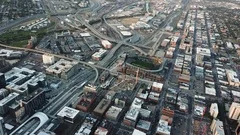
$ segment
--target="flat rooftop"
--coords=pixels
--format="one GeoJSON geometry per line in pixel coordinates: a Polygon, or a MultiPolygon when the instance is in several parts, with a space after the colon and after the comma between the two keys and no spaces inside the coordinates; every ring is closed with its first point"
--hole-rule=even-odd
{"type": "Polygon", "coordinates": [[[75,109],[65,106],[57,115],[58,116],[63,117],[67,117],[73,119],[78,115],[79,111],[75,109]]]}
{"type": "Polygon", "coordinates": [[[14,93],[9,94],[8,96],[1,100],[0,101],[0,106],[2,106],[13,100],[17,97],[19,96],[19,94],[14,92],[14,93]]]}
{"type": "Polygon", "coordinates": [[[14,68],[6,73],[5,74],[6,81],[7,85],[6,88],[12,90],[14,90],[18,92],[23,92],[28,90],[28,85],[37,86],[39,82],[44,81],[46,76],[46,75],[41,72],[37,72],[33,70],[31,70],[27,68],[20,68],[14,67],[14,68]]]}

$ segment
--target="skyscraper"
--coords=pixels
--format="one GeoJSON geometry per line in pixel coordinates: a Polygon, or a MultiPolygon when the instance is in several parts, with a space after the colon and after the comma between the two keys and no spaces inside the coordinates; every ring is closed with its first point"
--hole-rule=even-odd
{"type": "Polygon", "coordinates": [[[5,77],[3,73],[0,73],[0,88],[5,88],[6,86],[6,82],[5,77]]]}
{"type": "Polygon", "coordinates": [[[0,135],[5,135],[6,134],[4,130],[4,121],[2,117],[0,117],[0,135]]]}

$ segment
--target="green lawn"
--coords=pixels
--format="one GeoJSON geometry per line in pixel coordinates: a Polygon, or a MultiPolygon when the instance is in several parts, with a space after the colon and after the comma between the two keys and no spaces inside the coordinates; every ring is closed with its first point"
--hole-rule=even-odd
{"type": "MultiPolygon", "coordinates": [[[[27,44],[29,39],[32,37],[30,36],[36,36],[38,40],[40,40],[45,36],[47,32],[47,28],[43,28],[41,29],[34,31],[36,32],[30,31],[18,30],[14,31],[10,31],[5,33],[1,35],[0,36],[0,43],[5,44],[12,46],[22,47],[23,46],[27,44]]],[[[53,25],[54,25],[53,23],[50,27],[53,25]]]]}

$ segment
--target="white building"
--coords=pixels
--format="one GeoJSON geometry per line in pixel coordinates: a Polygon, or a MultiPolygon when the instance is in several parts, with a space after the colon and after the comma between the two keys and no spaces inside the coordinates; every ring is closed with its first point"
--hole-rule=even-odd
{"type": "Polygon", "coordinates": [[[67,121],[73,123],[74,119],[75,119],[79,112],[78,110],[65,106],[57,115],[58,117],[62,118],[67,121]]]}
{"type": "Polygon", "coordinates": [[[51,55],[45,54],[43,56],[42,54],[43,63],[46,64],[53,64],[55,61],[55,57],[51,55]]]}
{"type": "Polygon", "coordinates": [[[112,44],[107,40],[101,40],[101,44],[103,45],[105,49],[109,49],[112,48],[112,44]]]}
{"type": "Polygon", "coordinates": [[[123,36],[127,37],[132,36],[132,33],[129,31],[120,31],[123,36]]]}
{"type": "Polygon", "coordinates": [[[234,47],[232,43],[230,42],[226,42],[226,47],[229,49],[234,49],[234,47]]]}
{"type": "Polygon", "coordinates": [[[212,103],[210,109],[210,115],[214,118],[216,118],[218,116],[219,110],[218,112],[218,107],[217,103],[212,103]]]}
{"type": "Polygon", "coordinates": [[[133,135],[145,135],[147,134],[139,130],[135,129],[134,130],[132,134],[133,135]]]}
{"type": "Polygon", "coordinates": [[[102,59],[105,55],[107,51],[108,50],[101,49],[100,50],[92,55],[92,59],[98,61],[102,59]]]}
{"type": "Polygon", "coordinates": [[[132,103],[131,108],[135,108],[139,109],[142,108],[143,103],[144,103],[142,99],[137,98],[136,97],[132,103]]]}
{"type": "Polygon", "coordinates": [[[154,82],[153,81],[152,90],[159,92],[162,90],[163,84],[162,83],[154,82]]]}
{"type": "Polygon", "coordinates": [[[171,126],[168,125],[168,121],[162,120],[160,119],[158,124],[156,134],[159,135],[170,135],[171,130],[171,126]]]}

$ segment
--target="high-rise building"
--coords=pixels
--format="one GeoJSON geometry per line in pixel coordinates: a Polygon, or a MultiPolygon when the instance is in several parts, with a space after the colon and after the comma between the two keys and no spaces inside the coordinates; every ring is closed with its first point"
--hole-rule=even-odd
{"type": "Polygon", "coordinates": [[[15,102],[19,95],[19,94],[14,92],[10,94],[6,97],[4,99],[0,100],[0,114],[2,114],[2,115],[7,113],[8,112],[10,108],[8,107],[11,105],[15,102]]]}
{"type": "Polygon", "coordinates": [[[5,77],[3,73],[0,73],[0,88],[5,88],[6,86],[6,82],[5,77]]]}
{"type": "Polygon", "coordinates": [[[41,89],[37,89],[37,90],[27,96],[24,96],[22,100],[22,106],[24,106],[25,110],[26,113],[31,115],[32,114],[36,111],[34,110],[37,110],[41,108],[44,104],[46,100],[44,91],[41,89]]]}
{"type": "Polygon", "coordinates": [[[210,127],[211,131],[212,131],[213,135],[225,135],[225,133],[223,127],[223,122],[219,120],[213,119],[212,123],[210,127]]]}
{"type": "Polygon", "coordinates": [[[4,127],[4,120],[1,116],[0,118],[0,135],[6,135],[4,127]]]}

